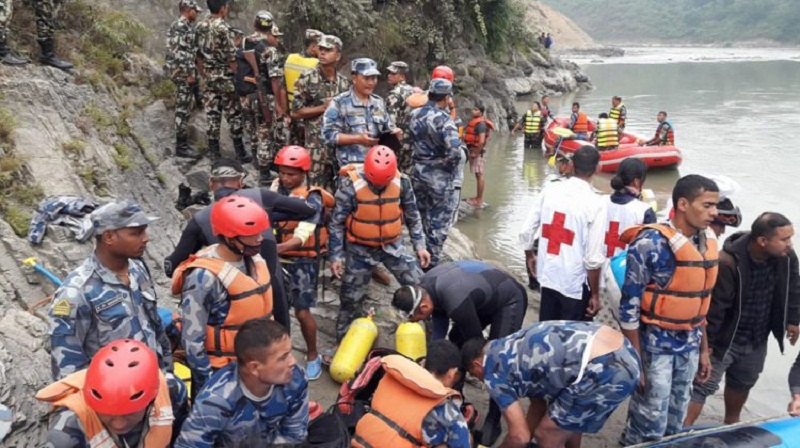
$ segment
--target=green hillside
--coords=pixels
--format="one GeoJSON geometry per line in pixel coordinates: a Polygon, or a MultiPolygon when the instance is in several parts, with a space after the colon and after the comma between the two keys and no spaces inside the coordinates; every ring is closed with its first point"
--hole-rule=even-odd
{"type": "Polygon", "coordinates": [[[594,38],[601,41],[622,42],[652,41],[656,40],[689,43],[727,43],[765,39],[788,44],[800,44],[800,1],[796,0],[582,0],[546,0],[545,2],[571,18],[594,38]]]}

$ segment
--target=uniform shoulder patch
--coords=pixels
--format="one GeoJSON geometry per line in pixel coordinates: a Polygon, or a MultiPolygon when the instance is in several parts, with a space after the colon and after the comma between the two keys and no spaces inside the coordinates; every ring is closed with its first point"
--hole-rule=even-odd
{"type": "Polygon", "coordinates": [[[57,301],[53,305],[51,314],[55,317],[69,317],[72,307],[68,300],[62,299],[57,301]]]}

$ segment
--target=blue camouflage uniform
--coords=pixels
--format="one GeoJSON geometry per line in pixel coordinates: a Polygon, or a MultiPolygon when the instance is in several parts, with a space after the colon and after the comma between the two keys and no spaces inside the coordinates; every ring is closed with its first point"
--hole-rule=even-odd
{"type": "Polygon", "coordinates": [[[504,410],[524,397],[543,399],[548,403],[548,415],[562,429],[569,431],[595,433],[599,431],[613,411],[631,394],[638,383],[640,371],[635,349],[626,339],[623,346],[617,350],[594,358],[584,364],[584,352],[589,346],[589,342],[603,326],[592,322],[550,321],[534,324],[511,335],[489,342],[485,350],[484,365],[484,381],[488,388],[491,398],[504,410]]]}
{"type": "Polygon", "coordinates": [[[78,242],[83,242],[93,235],[92,221],[84,217],[90,213],[99,205],[92,200],[74,196],[48,196],[39,203],[31,220],[27,237],[29,242],[34,245],[40,244],[44,238],[46,230],[48,225],[57,225],[66,226],[72,230],[78,242]]]}
{"type": "Polygon", "coordinates": [[[253,397],[245,388],[239,377],[236,363],[231,363],[214,374],[196,400],[190,414],[183,427],[180,435],[174,446],[178,448],[247,447],[275,446],[281,444],[299,444],[306,439],[309,419],[308,408],[308,391],[305,373],[301,367],[295,365],[291,381],[285,385],[274,385],[266,398],[253,397]]]}
{"type": "Polygon", "coordinates": [[[441,404],[433,408],[424,418],[422,422],[422,431],[423,441],[429,446],[435,446],[441,444],[445,444],[450,448],[471,448],[470,432],[466,421],[459,408],[458,402],[452,399],[448,399],[441,404]]]}
{"type": "MultiPolygon", "coordinates": [[[[289,275],[289,297],[290,305],[296,310],[308,309],[316,305],[316,287],[319,270],[318,258],[314,257],[289,257],[283,256],[282,266],[289,275]]],[[[321,193],[317,192],[311,192],[306,199],[306,203],[315,210],[315,214],[302,221],[320,226],[324,209],[321,193]]],[[[273,189],[285,196],[291,196],[291,192],[280,186],[277,179],[273,189]]],[[[280,222],[275,226],[280,228],[280,222]]]]}
{"type": "MultiPolygon", "coordinates": [[[[339,341],[343,338],[351,322],[364,312],[360,309],[373,268],[382,262],[387,269],[393,274],[401,285],[416,285],[421,277],[422,272],[416,258],[405,248],[403,236],[393,243],[386,244],[381,247],[370,247],[355,243],[345,242],[345,223],[348,216],[355,211],[357,204],[354,185],[349,176],[343,176],[335,197],[336,204],[332,213],[329,229],[329,260],[334,261],[344,261],[345,270],[340,293],[340,308],[337,320],[337,336],[339,341]]],[[[416,252],[425,248],[425,237],[423,233],[420,215],[409,177],[401,175],[400,205],[403,211],[403,221],[408,228],[412,244],[416,252]]],[[[359,169],[359,175],[364,179],[363,171],[359,169]]]]}
{"type": "MultiPolygon", "coordinates": [[[[104,266],[93,252],[78,268],[70,273],[54,295],[48,314],[50,323],[51,367],[53,378],[58,380],[87,367],[96,352],[111,341],[128,338],[142,342],[152,349],[158,356],[161,369],[166,373],[170,391],[187,403],[187,394],[184,384],[172,375],[172,352],[169,340],[157,311],[157,296],[151,276],[144,262],[139,259],[128,259],[128,270],[129,286],[122,282],[114,273],[104,266]]],[[[92,215],[94,231],[99,235],[107,230],[148,225],[156,219],[145,216],[138,206],[129,201],[110,203],[96,210],[92,215]]]]}
{"type": "MultiPolygon", "coordinates": [[[[71,410],[65,407],[58,407],[50,417],[44,448],[82,448],[92,446],[86,438],[83,426],[78,416],[71,410]]],[[[183,415],[180,420],[175,420],[173,426],[173,437],[180,431],[180,427],[185,417],[186,396],[181,397],[179,391],[170,387],[170,397],[174,416],[183,415]]],[[[128,447],[137,447],[142,436],[144,424],[148,417],[146,415],[140,424],[124,435],[116,435],[128,447]]]]}
{"type": "MultiPolygon", "coordinates": [[[[675,258],[670,247],[668,239],[656,230],[649,229],[641,232],[629,247],[626,261],[627,265],[620,306],[621,328],[628,330],[639,329],[642,355],[642,372],[646,379],[646,389],[643,395],[637,390],[630,402],[627,425],[620,441],[626,445],[658,440],[681,431],[690,397],[692,382],[697,370],[699,357],[699,347],[702,335],[700,327],[690,331],[676,331],[663,329],[655,325],[640,323],[640,310],[642,293],[648,284],[653,283],[664,289],[669,283],[675,268],[675,258]]],[[[696,246],[699,242],[696,237],[692,241],[696,246]]]]}
{"type": "MultiPolygon", "coordinates": [[[[354,87],[350,87],[348,91],[340,94],[333,98],[323,116],[322,134],[326,143],[335,147],[336,160],[340,167],[353,163],[363,163],[369,147],[364,145],[338,145],[337,141],[340,134],[359,134],[365,132],[371,137],[378,138],[383,134],[390,133],[395,130],[395,124],[387,111],[384,100],[379,96],[372,94],[366,103],[361,101],[354,91],[354,87]]],[[[368,76],[376,76],[381,74],[376,67],[376,63],[371,60],[362,58],[352,61],[353,72],[368,76]]]]}
{"type": "MultiPolygon", "coordinates": [[[[461,158],[461,141],[458,134],[458,130],[449,113],[440,108],[433,102],[428,102],[425,106],[412,110],[408,132],[413,141],[413,153],[412,158],[414,163],[411,175],[418,207],[420,211],[424,231],[426,236],[427,248],[431,256],[431,267],[438,265],[452,220],[455,204],[452,200],[454,196],[454,181],[461,158]]],[[[433,80],[440,82],[450,83],[445,80],[433,80]]]]}
{"type": "MultiPolygon", "coordinates": [[[[185,275],[181,296],[181,313],[183,325],[181,337],[183,347],[186,351],[187,361],[192,373],[192,382],[194,390],[199,390],[207,381],[213,372],[212,367],[206,349],[206,333],[208,325],[216,326],[224,323],[230,309],[229,295],[224,285],[211,271],[201,268],[194,268],[185,275]]],[[[227,261],[241,272],[247,272],[244,259],[237,262],[227,261]]],[[[210,256],[215,256],[216,252],[211,252],[210,256]]]]}

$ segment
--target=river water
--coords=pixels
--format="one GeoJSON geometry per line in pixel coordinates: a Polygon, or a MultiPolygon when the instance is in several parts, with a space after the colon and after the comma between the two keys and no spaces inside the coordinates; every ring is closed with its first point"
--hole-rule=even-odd
{"type": "MultiPolygon", "coordinates": [[[[551,107],[557,115],[568,115],[572,101],[581,102],[581,108],[595,119],[600,112],[607,112],[613,95],[621,95],[628,110],[627,132],[650,137],[655,130],[657,111],[666,110],[676,130],[676,145],[683,151],[684,161],[678,170],[649,173],[645,187],[655,190],[660,208],[664,205],[678,176],[694,173],[726,175],[741,184],[742,189],[733,195],[733,200],[743,211],[745,229],[762,211],[779,211],[796,223],[800,223],[800,143],[793,133],[800,128],[800,50],[638,48],[627,51],[629,56],[607,59],[602,63],[585,62],[584,69],[596,86],[595,90],[552,98],[551,107]]],[[[487,150],[487,183],[484,201],[490,205],[456,226],[475,241],[480,256],[501,261],[513,270],[524,272],[524,259],[517,237],[530,207],[547,176],[553,173],[539,151],[523,150],[520,134],[513,136],[494,134],[487,150]]],[[[775,341],[771,340],[766,367],[746,406],[744,417],[765,417],[785,412],[789,397],[787,378],[789,369],[798,352],[798,347],[789,346],[782,356],[775,341]]],[[[595,188],[608,192],[611,175],[601,174],[594,179],[595,188]]],[[[475,196],[474,176],[467,173],[463,197],[475,196]]],[[[520,114],[537,98],[518,100],[517,109],[520,114]]]]}

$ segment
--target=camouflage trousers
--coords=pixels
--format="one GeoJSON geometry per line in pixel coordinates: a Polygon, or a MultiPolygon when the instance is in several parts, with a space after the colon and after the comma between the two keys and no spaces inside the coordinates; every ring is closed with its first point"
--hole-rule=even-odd
{"type": "Polygon", "coordinates": [[[208,122],[207,136],[209,140],[214,140],[218,141],[220,138],[220,131],[223,113],[229,125],[231,137],[235,140],[243,137],[243,123],[241,105],[235,93],[232,79],[226,78],[221,79],[208,80],[204,90],[204,105],[208,122]]]}
{"type": "Polygon", "coordinates": [[[426,239],[427,249],[431,256],[430,268],[439,265],[444,245],[453,222],[454,204],[453,200],[454,194],[452,187],[443,189],[435,187],[428,182],[415,176],[412,182],[415,196],[422,220],[422,224],[426,239]]]}
{"type": "MultiPolygon", "coordinates": [[[[55,5],[53,0],[31,0],[33,5],[36,18],[37,34],[37,40],[40,42],[54,38],[54,19],[55,5]]],[[[13,0],[0,0],[0,44],[6,43],[8,38],[8,28],[13,12],[13,0]]]]}
{"type": "Polygon", "coordinates": [[[176,100],[175,109],[175,126],[176,136],[179,138],[185,138],[187,134],[188,125],[190,117],[192,105],[192,101],[194,97],[193,86],[184,80],[180,79],[173,79],[176,89],[175,95],[176,100]]]}
{"type": "Polygon", "coordinates": [[[635,391],[630,402],[626,427],[619,442],[624,446],[659,440],[664,437],[678,433],[682,428],[690,398],[693,380],[698,367],[699,350],[681,354],[655,354],[642,350],[642,373],[645,377],[646,385],[644,393],[635,391]]]}
{"type": "MultiPolygon", "coordinates": [[[[268,147],[271,143],[270,133],[271,131],[271,126],[265,122],[261,111],[257,94],[250,94],[252,95],[240,96],[240,102],[242,111],[243,127],[243,131],[247,140],[249,141],[251,149],[256,157],[262,154],[268,153],[268,147]]],[[[259,166],[261,166],[260,158],[259,160],[259,166]]]]}
{"type": "Polygon", "coordinates": [[[413,156],[413,146],[412,142],[413,140],[410,134],[406,133],[403,140],[401,148],[397,155],[398,169],[402,173],[411,176],[413,165],[412,154],[413,156]]]}
{"type": "Polygon", "coordinates": [[[316,290],[319,266],[316,258],[292,258],[292,262],[282,263],[282,266],[288,274],[286,277],[287,284],[286,291],[288,292],[290,304],[295,310],[306,310],[315,306],[316,302],[317,290],[316,290]]]}
{"type": "Polygon", "coordinates": [[[319,186],[331,192],[335,192],[337,173],[334,165],[335,161],[333,156],[333,152],[330,147],[321,141],[319,137],[306,134],[306,146],[312,158],[312,166],[308,175],[309,183],[315,186],[319,186]]]}
{"type": "Polygon", "coordinates": [[[366,311],[362,309],[368,286],[372,276],[373,269],[381,262],[394,276],[401,285],[416,285],[421,277],[422,272],[416,259],[402,245],[398,254],[391,254],[378,247],[374,248],[352,243],[346,243],[346,258],[344,262],[345,270],[341,283],[340,298],[340,308],[336,323],[337,341],[341,341],[353,320],[366,315],[366,311]]]}

